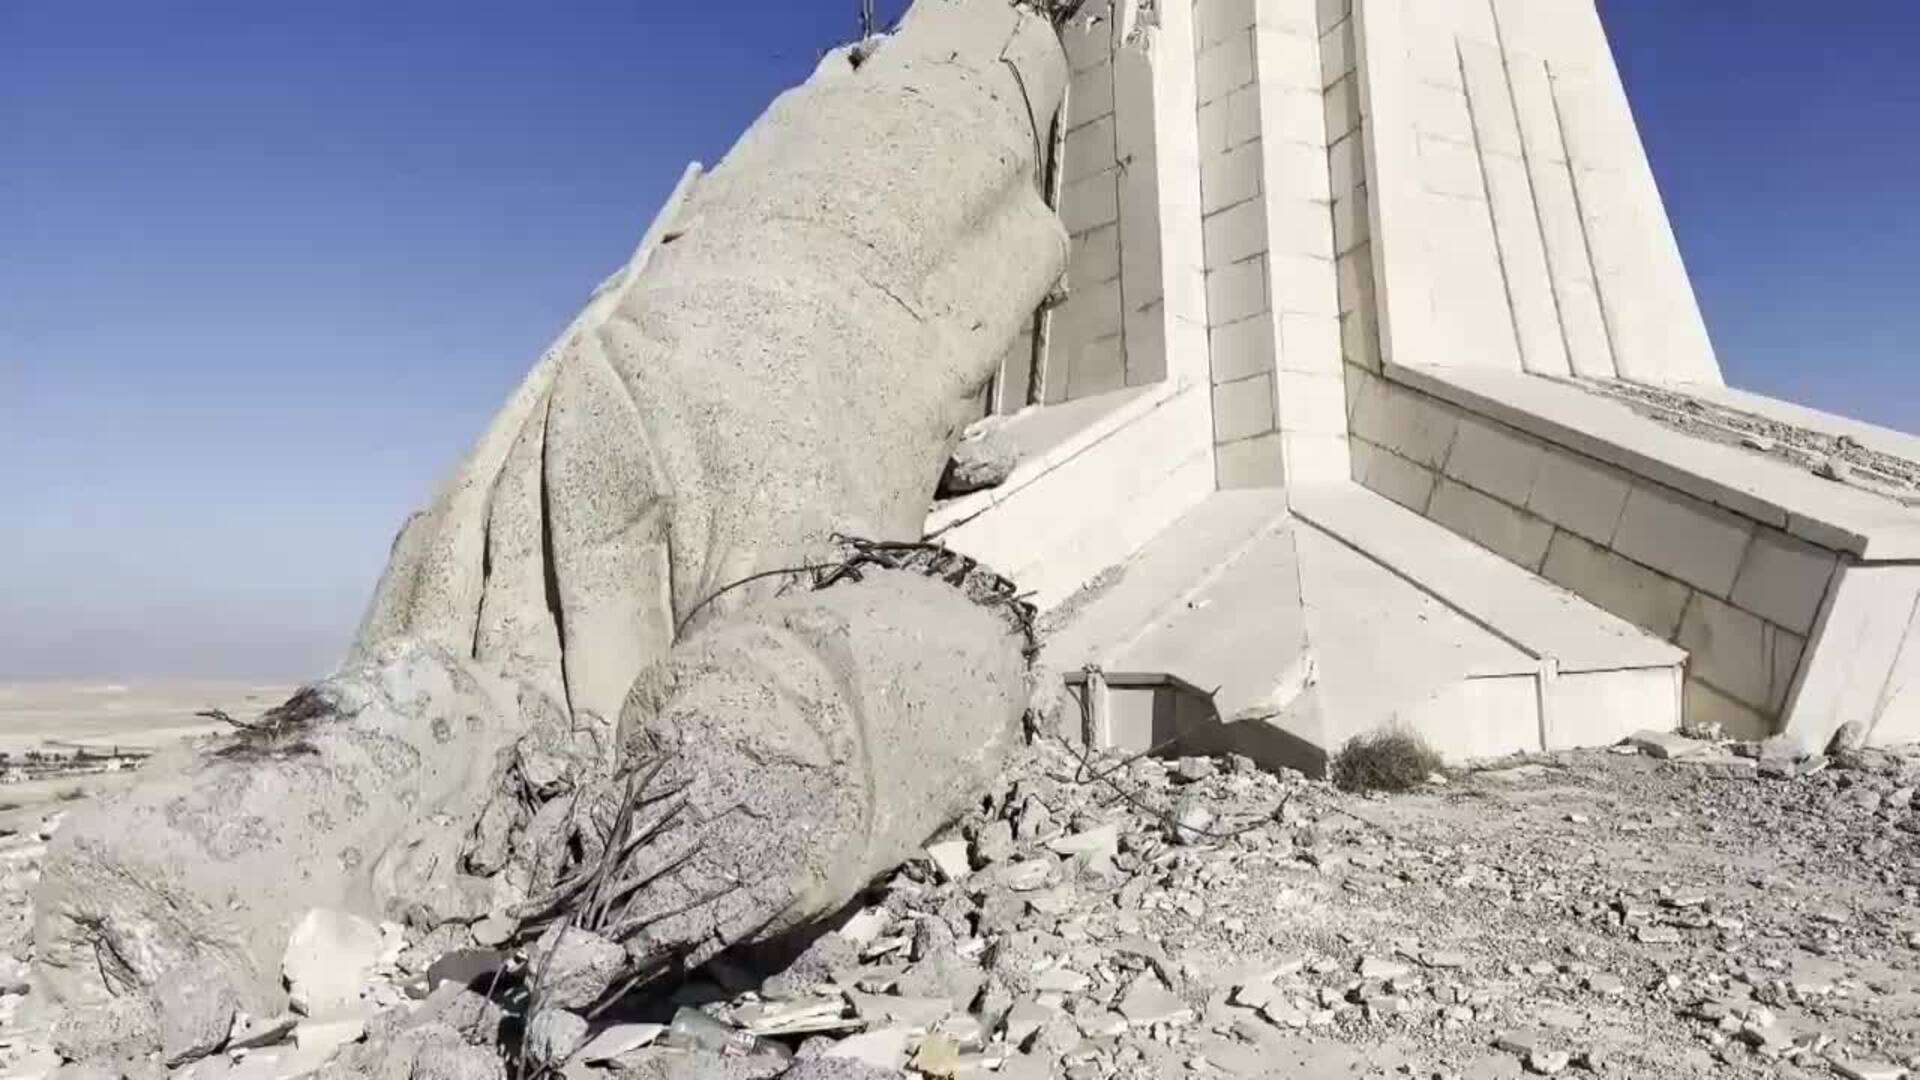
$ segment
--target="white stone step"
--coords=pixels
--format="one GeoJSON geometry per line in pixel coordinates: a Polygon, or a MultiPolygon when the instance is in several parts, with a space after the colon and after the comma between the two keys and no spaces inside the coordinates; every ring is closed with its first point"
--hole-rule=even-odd
{"type": "Polygon", "coordinates": [[[1266,762],[1316,770],[1354,734],[1392,724],[1417,730],[1451,759],[1469,759],[1527,750],[1610,743],[1634,730],[1678,724],[1683,653],[1372,493],[1357,487],[1293,494],[1271,491],[1218,492],[1057,613],[1064,624],[1049,637],[1047,661],[1064,671],[1084,705],[1089,741],[1134,753],[1178,740],[1187,751],[1241,751],[1266,762]]]}
{"type": "Polygon", "coordinates": [[[1132,558],[1106,572],[1048,616],[1047,662],[1064,670],[1091,664],[1115,670],[1122,652],[1154,625],[1185,609],[1192,596],[1233,563],[1266,532],[1285,527],[1288,511],[1285,492],[1270,489],[1215,492],[1182,516],[1132,558]]]}
{"type": "Polygon", "coordinates": [[[1684,662],[1686,653],[1395,503],[1355,484],[1296,490],[1290,501],[1295,514],[1362,552],[1537,657],[1554,659],[1563,673],[1674,666],[1684,662]]]}
{"type": "MultiPolygon", "coordinates": [[[[1686,653],[1385,498],[1356,485],[1294,491],[1291,504],[1303,527],[1315,529],[1351,548],[1512,647],[1515,656],[1466,668],[1467,681],[1451,702],[1435,699],[1412,725],[1453,756],[1483,756],[1487,753],[1609,745],[1639,729],[1674,730],[1680,723],[1686,653]],[[1538,730],[1530,745],[1520,739],[1527,725],[1513,718],[1521,711],[1518,689],[1491,681],[1518,674],[1516,664],[1531,664],[1532,725],[1538,730]]],[[[1372,664],[1376,671],[1419,660],[1408,650],[1391,650],[1372,664]]],[[[1317,641],[1317,653],[1333,663],[1355,655],[1358,649],[1317,641]]]]}

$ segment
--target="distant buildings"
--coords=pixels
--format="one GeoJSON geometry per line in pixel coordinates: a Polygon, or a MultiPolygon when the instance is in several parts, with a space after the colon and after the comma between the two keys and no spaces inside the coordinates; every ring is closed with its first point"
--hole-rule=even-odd
{"type": "Polygon", "coordinates": [[[119,772],[138,768],[151,754],[148,750],[115,746],[104,750],[93,747],[77,746],[43,750],[29,750],[16,754],[0,751],[0,784],[14,784],[43,779],[59,779],[119,772]]]}

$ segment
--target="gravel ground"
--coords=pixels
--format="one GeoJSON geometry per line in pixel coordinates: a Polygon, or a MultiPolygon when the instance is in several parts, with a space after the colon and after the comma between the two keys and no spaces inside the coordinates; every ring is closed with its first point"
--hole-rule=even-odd
{"type": "MultiPolygon", "coordinates": [[[[1920,753],[1860,751],[1808,762],[1760,761],[1758,748],[1668,743],[1659,758],[1630,747],[1506,761],[1398,796],[1359,796],[1229,759],[1085,763],[1063,748],[1039,747],[1009,770],[1003,790],[920,860],[903,868],[781,970],[718,964],[669,999],[632,1003],[564,1072],[659,1077],[1067,1076],[1079,1080],[1130,1077],[1858,1076],[1895,1078],[1920,1065],[1920,753]]],[[[28,900],[41,841],[36,828],[0,841],[0,1025],[0,1076],[33,1074],[56,1064],[17,977],[29,955],[28,900]]],[[[314,1064],[312,1052],[276,1059],[271,1049],[254,1050],[250,1067],[223,1053],[187,1067],[185,1080],[285,1076],[314,1064]]],[[[429,1005],[392,1005],[403,969],[368,991],[376,1032],[429,1005]]]]}

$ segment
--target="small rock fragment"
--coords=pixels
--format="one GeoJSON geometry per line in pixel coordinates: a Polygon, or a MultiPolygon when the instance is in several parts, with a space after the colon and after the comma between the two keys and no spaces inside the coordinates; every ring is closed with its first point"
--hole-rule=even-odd
{"type": "Polygon", "coordinates": [[[666,1025],[654,1023],[620,1023],[608,1027],[580,1049],[578,1056],[586,1065],[609,1061],[629,1052],[652,1044],[666,1031],[666,1025]]]}
{"type": "Polygon", "coordinates": [[[1381,957],[1369,956],[1362,959],[1356,967],[1357,974],[1363,979],[1384,981],[1399,978],[1409,973],[1410,969],[1406,964],[1381,957]]]}
{"type": "Polygon", "coordinates": [[[1910,1075],[1909,1070],[1901,1066],[1888,1063],[1833,1062],[1834,1071],[1847,1080],[1904,1080],[1910,1075]]]}
{"type": "Polygon", "coordinates": [[[943,1034],[936,1033],[928,1036],[923,1040],[915,1052],[911,1062],[913,1068],[924,1075],[936,1077],[952,1077],[960,1071],[961,1061],[961,1051],[955,1042],[943,1034]]]}
{"type": "Polygon", "coordinates": [[[1019,462],[1018,451],[1012,441],[1000,430],[989,428],[961,441],[955,448],[937,489],[937,497],[950,498],[998,486],[1005,482],[1019,462]]]}
{"type": "Polygon", "coordinates": [[[1826,753],[1830,757],[1838,754],[1858,752],[1865,747],[1867,736],[1867,728],[1857,720],[1850,720],[1843,724],[1836,730],[1829,743],[1826,753]]]}
{"type": "Polygon", "coordinates": [[[97,1004],[65,1010],[54,1022],[51,1033],[52,1048],[64,1059],[82,1061],[100,1058],[127,1058],[143,1056],[160,1045],[158,1018],[145,996],[129,994],[97,1004]]]}
{"type": "Polygon", "coordinates": [[[974,838],[972,853],[975,862],[981,865],[988,865],[1006,860],[1014,854],[1015,842],[1012,822],[997,819],[983,825],[974,838]]]}
{"type": "Polygon", "coordinates": [[[506,912],[495,912],[472,925],[472,936],[475,943],[483,947],[490,948],[501,945],[510,940],[519,927],[519,922],[506,912]]]}
{"type": "Polygon", "coordinates": [[[355,1015],[329,1019],[303,1019],[293,1031],[294,1044],[304,1052],[324,1053],[340,1046],[359,1041],[367,1031],[365,1017],[355,1015]]]}
{"type": "Polygon", "coordinates": [[[1170,770],[1171,775],[1181,783],[1196,783],[1210,778],[1217,773],[1218,767],[1212,759],[1200,757],[1188,757],[1177,760],[1170,770]]]}
{"type": "Polygon", "coordinates": [[[881,936],[893,921],[893,916],[885,908],[865,908],[851,917],[838,930],[838,934],[863,949],[869,946],[881,936]]]}
{"type": "Polygon", "coordinates": [[[300,1018],[291,1013],[267,1019],[256,1019],[239,1012],[234,1018],[226,1044],[227,1050],[250,1049],[272,1045],[282,1042],[293,1032],[300,1018]]]}
{"type": "Polygon", "coordinates": [[[1628,742],[1649,756],[1665,760],[1682,759],[1706,753],[1713,749],[1712,744],[1672,732],[1644,730],[1629,736],[1628,742]]]}
{"type": "Polygon", "coordinates": [[[827,1058],[848,1058],[882,1069],[897,1070],[904,1069],[908,1061],[910,1044],[917,1034],[909,1028],[897,1027],[871,1031],[844,1039],[821,1055],[827,1058]]]}
{"type": "Polygon", "coordinates": [[[163,1059],[171,1068],[205,1057],[225,1045],[232,1030],[239,1005],[238,998],[223,972],[212,966],[200,965],[174,971],[162,982],[156,995],[163,1059]]]}
{"type": "Polygon", "coordinates": [[[1565,1071],[1571,1065],[1571,1055],[1563,1051],[1552,1051],[1536,1049],[1529,1054],[1526,1063],[1529,1071],[1540,1075],[1553,1076],[1565,1071]]]}
{"type": "Polygon", "coordinates": [[[1539,1050],[1545,1049],[1542,1039],[1537,1032],[1517,1030],[1503,1033],[1496,1037],[1494,1045],[1500,1049],[1524,1058],[1539,1050]]]}
{"type": "Polygon", "coordinates": [[[1002,865],[997,872],[1000,882],[1015,892],[1029,892],[1041,889],[1053,875],[1055,867],[1053,863],[1043,858],[1002,865]]]}
{"type": "Polygon", "coordinates": [[[1103,856],[1110,858],[1118,854],[1119,828],[1117,824],[1109,824],[1059,838],[1047,845],[1050,850],[1065,857],[1080,855],[1103,856]]]}
{"type": "Polygon", "coordinates": [[[965,878],[973,871],[968,852],[968,844],[963,840],[952,840],[930,845],[926,850],[926,854],[944,881],[955,882],[965,878]]]}
{"type": "Polygon", "coordinates": [[[293,931],[284,956],[282,972],[288,985],[291,1008],[304,1015],[315,1016],[337,1011],[357,1001],[384,948],[384,938],[377,923],[346,912],[317,908],[309,910],[293,931]]]}
{"type": "Polygon", "coordinates": [[[429,996],[445,983],[452,983],[465,987],[486,989],[486,984],[482,980],[490,981],[502,968],[508,959],[506,954],[494,950],[462,949],[444,954],[431,962],[416,996],[423,998],[429,996]]]}
{"type": "Polygon", "coordinates": [[[1144,1026],[1156,1024],[1182,1024],[1191,1022],[1194,1017],[1193,1009],[1179,997],[1163,987],[1152,976],[1143,976],[1132,985],[1118,1006],[1119,1013],[1133,1024],[1144,1026]]]}
{"type": "Polygon", "coordinates": [[[1209,832],[1216,819],[1212,810],[1200,796],[1188,794],[1176,801],[1169,824],[1172,839],[1177,843],[1188,845],[1202,844],[1210,839],[1209,832]]]}
{"type": "Polygon", "coordinates": [[[1605,996],[1612,996],[1624,993],[1626,987],[1622,979],[1610,974],[1600,973],[1585,977],[1584,984],[1589,991],[1605,996]]]}
{"type": "Polygon", "coordinates": [[[528,1024],[525,1036],[525,1052],[533,1062],[550,1066],[559,1066],[572,1057],[585,1041],[589,1025],[583,1017],[562,1009],[549,1008],[538,1012],[528,1024]]]}
{"type": "Polygon", "coordinates": [[[902,1027],[919,1030],[928,1030],[955,1012],[956,1004],[945,997],[921,998],[869,994],[852,990],[848,995],[856,1016],[865,1021],[869,1029],[902,1027]]]}
{"type": "Polygon", "coordinates": [[[626,962],[626,951],[622,946],[587,931],[569,927],[555,927],[542,937],[532,952],[530,961],[543,1003],[560,1009],[584,1009],[596,1003],[619,976],[626,962]]]}

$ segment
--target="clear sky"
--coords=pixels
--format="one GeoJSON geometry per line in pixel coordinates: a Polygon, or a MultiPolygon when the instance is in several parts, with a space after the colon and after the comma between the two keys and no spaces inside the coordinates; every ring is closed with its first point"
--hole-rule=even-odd
{"type": "MultiPolygon", "coordinates": [[[[331,665],[356,621],[396,528],[463,451],[550,337],[626,253],[688,160],[714,161],[777,91],[805,76],[820,50],[851,34],[857,0],[762,0],[685,4],[659,0],[327,0],[323,3],[0,0],[0,677],[308,676],[331,665]]],[[[1920,3],[1860,0],[1840,7],[1792,0],[1604,0],[1618,54],[1727,373],[1736,384],[1915,431],[1920,416],[1920,3]]]]}

